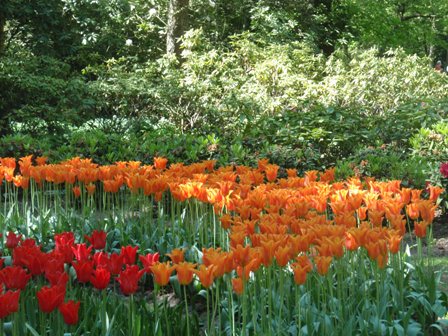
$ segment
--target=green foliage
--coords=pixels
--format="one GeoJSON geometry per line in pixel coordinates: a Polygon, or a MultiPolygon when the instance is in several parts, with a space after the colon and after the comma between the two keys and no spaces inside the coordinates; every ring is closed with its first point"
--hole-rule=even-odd
{"type": "Polygon", "coordinates": [[[111,61],[108,68],[91,70],[100,78],[92,85],[98,94],[98,100],[104,100],[102,111],[126,116],[139,115],[157,119],[162,117],[170,121],[181,131],[198,130],[209,133],[218,131],[235,132],[240,126],[240,122],[245,119],[249,122],[261,114],[275,114],[290,106],[298,106],[298,90],[302,91],[319,71],[322,58],[313,54],[310,48],[301,44],[286,46],[272,46],[267,49],[251,41],[250,36],[240,36],[233,39],[233,49],[215,49],[204,39],[201,31],[190,31],[183,41],[185,61],[180,69],[176,65],[176,61],[163,58],[136,69],[128,70],[126,59],[111,61]]]}
{"type": "Polygon", "coordinates": [[[413,136],[410,141],[413,150],[416,155],[425,156],[429,162],[441,162],[448,161],[448,120],[445,119],[429,127],[424,127],[420,129],[418,133],[413,136]]]}
{"type": "Polygon", "coordinates": [[[48,142],[46,138],[42,138],[39,142],[35,142],[35,138],[29,135],[15,134],[16,135],[6,136],[0,138],[0,157],[23,157],[32,154],[38,156],[42,156],[44,152],[47,152],[51,147],[50,143],[48,142]]]}
{"type": "Polygon", "coordinates": [[[402,105],[411,102],[425,102],[429,100],[445,98],[448,87],[448,76],[436,72],[429,66],[430,60],[413,55],[409,56],[402,50],[389,50],[383,57],[376,49],[362,50],[355,48],[344,52],[337,52],[328,59],[326,66],[326,75],[318,87],[315,98],[324,104],[348,107],[361,110],[368,114],[383,114],[402,105]]]}
{"type": "MultiPolygon", "coordinates": [[[[435,185],[448,189],[448,179],[443,176],[440,171],[440,168],[443,163],[448,162],[448,119],[444,119],[439,122],[430,126],[421,128],[410,140],[413,155],[425,157],[428,166],[425,172],[432,185],[435,185]]],[[[444,210],[448,209],[448,196],[445,192],[442,196],[443,198],[442,205],[444,210]]]]}
{"type": "MultiPolygon", "coordinates": [[[[258,43],[253,35],[248,33],[231,38],[231,48],[215,48],[207,41],[202,30],[187,32],[183,40],[183,63],[179,69],[176,60],[165,58],[148,62],[144,65],[131,67],[131,59],[110,60],[105,67],[90,68],[87,73],[99,79],[91,84],[98,101],[102,101],[101,115],[144,116],[157,120],[163,117],[182,132],[193,131],[205,134],[226,132],[236,135],[265,115],[275,116],[286,111],[295,111],[299,114],[309,106],[306,101],[318,106],[332,106],[329,110],[349,109],[361,122],[361,116],[376,115],[378,119],[373,121],[380,127],[388,127],[390,140],[396,135],[405,139],[410,136],[409,131],[421,126],[421,122],[435,118],[439,113],[434,105],[443,101],[448,85],[448,77],[435,72],[426,64],[427,60],[413,56],[408,56],[401,50],[392,51],[382,56],[374,49],[366,51],[351,48],[347,53],[340,51],[326,61],[311,45],[303,43],[275,44],[267,45],[258,43]],[[391,124],[387,122],[391,117],[400,123],[391,124]]],[[[338,117],[330,114],[318,116],[328,119],[338,117]]]]}
{"type": "Polygon", "coordinates": [[[411,54],[429,55],[434,52],[438,52],[447,47],[446,32],[448,5],[445,0],[435,0],[430,2],[423,0],[344,0],[339,3],[338,7],[343,7],[351,13],[348,17],[348,24],[355,39],[359,41],[365,46],[379,46],[384,50],[401,47],[411,54]]]}
{"type": "Polygon", "coordinates": [[[2,98],[0,102],[1,124],[3,131],[8,130],[12,125],[32,135],[36,135],[42,132],[48,132],[56,137],[60,135],[64,129],[66,124],[78,125],[93,115],[93,108],[95,103],[92,99],[87,86],[82,77],[73,75],[69,65],[48,57],[33,57],[29,55],[22,55],[18,58],[12,57],[0,58],[0,90],[2,98]]]}
{"type": "Polygon", "coordinates": [[[377,148],[371,147],[365,148],[356,152],[357,153],[346,160],[337,162],[336,170],[338,179],[345,179],[353,175],[374,177],[380,180],[401,180],[404,186],[420,189],[425,188],[425,184],[428,178],[427,171],[429,167],[425,157],[419,156],[411,156],[399,147],[389,146],[382,146],[377,148]]]}

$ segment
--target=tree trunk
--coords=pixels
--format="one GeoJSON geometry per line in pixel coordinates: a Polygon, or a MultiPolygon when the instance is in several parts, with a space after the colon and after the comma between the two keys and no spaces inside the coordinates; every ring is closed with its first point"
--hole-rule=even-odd
{"type": "Polygon", "coordinates": [[[4,51],[5,51],[6,35],[5,27],[6,23],[6,19],[0,12],[0,56],[3,55],[4,51]]]}
{"type": "Polygon", "coordinates": [[[188,14],[189,0],[170,0],[169,3],[168,13],[167,30],[166,50],[167,54],[175,54],[179,59],[180,53],[180,43],[179,39],[185,32],[188,28],[188,14]]]}

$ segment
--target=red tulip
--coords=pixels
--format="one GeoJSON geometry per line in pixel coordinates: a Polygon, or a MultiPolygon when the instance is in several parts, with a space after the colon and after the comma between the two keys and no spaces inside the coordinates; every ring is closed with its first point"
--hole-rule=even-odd
{"type": "Polygon", "coordinates": [[[120,273],[122,269],[123,265],[123,261],[124,259],[123,255],[119,255],[114,253],[110,255],[110,257],[108,267],[109,270],[112,275],[116,275],[120,273]]]}
{"type": "Polygon", "coordinates": [[[50,283],[51,286],[60,286],[65,287],[69,280],[69,275],[65,272],[55,272],[57,273],[52,273],[46,274],[46,278],[50,283]]]}
{"type": "Polygon", "coordinates": [[[30,278],[31,278],[31,274],[28,274],[22,267],[16,266],[9,266],[0,271],[0,282],[3,282],[5,286],[9,289],[18,289],[23,290],[26,286],[30,278]]]}
{"type": "Polygon", "coordinates": [[[51,312],[62,304],[64,300],[65,294],[65,287],[61,286],[53,286],[51,287],[43,287],[38,291],[36,295],[38,299],[39,306],[42,311],[46,313],[50,313],[51,312]]]}
{"type": "Polygon", "coordinates": [[[7,237],[5,246],[9,249],[13,249],[17,247],[21,241],[22,236],[21,234],[17,235],[13,233],[15,232],[9,231],[7,237]]]}
{"type": "Polygon", "coordinates": [[[124,259],[123,260],[126,265],[130,265],[135,264],[136,259],[136,255],[138,248],[138,246],[133,247],[131,246],[126,246],[121,248],[121,255],[122,255],[124,259]]]}
{"type": "Polygon", "coordinates": [[[99,290],[101,290],[105,289],[108,285],[110,281],[111,274],[110,273],[107,269],[103,268],[97,268],[93,273],[90,279],[90,281],[95,288],[99,290]]]}
{"type": "Polygon", "coordinates": [[[3,266],[4,264],[4,260],[1,256],[0,258],[0,270],[3,266]]]}
{"type": "Polygon", "coordinates": [[[36,246],[36,242],[35,240],[31,238],[28,238],[26,239],[21,242],[21,246],[33,247],[36,246]]]}
{"type": "Polygon", "coordinates": [[[150,273],[152,273],[151,268],[155,263],[159,261],[159,253],[157,252],[158,253],[150,254],[150,253],[145,256],[140,255],[139,258],[143,265],[145,272],[149,274],[150,273]]]}
{"type": "Polygon", "coordinates": [[[71,300],[66,303],[62,303],[58,308],[63,317],[64,321],[67,325],[74,325],[78,323],[78,314],[80,305],[80,301],[76,302],[72,300],[71,300]]]}
{"type": "Polygon", "coordinates": [[[60,254],[63,255],[65,264],[66,263],[71,263],[73,260],[74,255],[72,249],[74,245],[75,238],[73,233],[71,232],[65,232],[60,234],[56,234],[54,237],[56,248],[55,246],[55,251],[60,254]]]}
{"type": "Polygon", "coordinates": [[[45,273],[45,274],[54,273],[61,273],[65,271],[64,268],[64,256],[58,253],[57,253],[52,252],[47,254],[47,258],[44,269],[45,273]]]}
{"type": "Polygon", "coordinates": [[[84,261],[89,259],[90,258],[90,254],[92,250],[93,247],[91,245],[88,249],[86,245],[87,244],[75,244],[75,245],[71,247],[77,261],[84,261]]]}
{"type": "Polygon", "coordinates": [[[95,267],[98,268],[108,268],[109,262],[109,257],[107,253],[102,251],[101,252],[97,252],[93,255],[93,259],[95,267]]]}
{"type": "Polygon", "coordinates": [[[139,266],[135,265],[130,266],[128,265],[125,270],[121,272],[117,280],[120,284],[120,288],[124,295],[128,295],[132,294],[136,292],[138,288],[138,282],[144,273],[144,270],[139,270],[139,266]]]}
{"type": "Polygon", "coordinates": [[[448,178],[448,162],[444,162],[446,163],[442,163],[440,167],[440,172],[444,178],[448,178]]]}
{"type": "Polygon", "coordinates": [[[83,260],[72,264],[76,272],[77,278],[80,283],[86,283],[90,281],[93,270],[93,262],[88,260],[83,260]]]}
{"type": "Polygon", "coordinates": [[[54,235],[54,238],[56,249],[63,246],[70,246],[70,247],[74,245],[75,238],[73,232],[62,232],[64,233],[54,235]]]}
{"type": "Polygon", "coordinates": [[[13,264],[18,266],[22,266],[27,268],[33,276],[39,275],[43,273],[45,266],[47,258],[46,254],[42,252],[38,246],[17,246],[13,251],[13,264]]]}
{"type": "Polygon", "coordinates": [[[20,294],[20,290],[16,291],[8,291],[3,294],[2,295],[0,290],[0,319],[3,319],[12,313],[17,312],[18,310],[18,306],[20,294]]]}
{"type": "Polygon", "coordinates": [[[90,237],[86,235],[84,236],[86,240],[88,240],[93,247],[93,248],[97,250],[100,249],[104,249],[106,245],[106,235],[107,235],[105,231],[100,231],[94,230],[91,236],[90,237]]]}

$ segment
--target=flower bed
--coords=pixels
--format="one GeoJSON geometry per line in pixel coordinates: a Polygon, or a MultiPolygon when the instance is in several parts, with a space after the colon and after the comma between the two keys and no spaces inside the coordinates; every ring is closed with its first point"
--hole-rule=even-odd
{"type": "Polygon", "coordinates": [[[6,239],[0,264],[0,282],[4,288],[0,297],[1,327],[12,335],[68,333],[74,334],[147,335],[247,334],[280,335],[350,335],[354,334],[411,335],[443,333],[443,318],[448,308],[447,294],[437,290],[438,275],[433,273],[422,251],[423,243],[431,243],[431,225],[442,189],[430,185],[426,191],[402,188],[399,181],[380,182],[355,178],[334,182],[334,169],[323,172],[309,171],[301,178],[295,170],[287,170],[284,177],[279,177],[279,167],[261,160],[256,168],[237,166],[215,168],[213,160],[190,165],[173,164],[167,168],[167,159],[155,158],[153,165],[143,166],[138,162],[121,162],[108,166],[99,166],[88,160],[76,158],[57,164],[46,164],[46,158],[36,158],[34,164],[31,156],[19,160],[8,158],[0,159],[0,176],[3,176],[1,229],[6,239]],[[408,230],[419,251],[416,256],[410,256],[400,242],[408,230]]]}

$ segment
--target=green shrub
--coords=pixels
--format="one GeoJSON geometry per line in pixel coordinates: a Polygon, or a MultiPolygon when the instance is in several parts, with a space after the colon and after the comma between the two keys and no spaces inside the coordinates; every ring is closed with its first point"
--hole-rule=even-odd
{"type": "MultiPolygon", "coordinates": [[[[402,50],[393,50],[381,55],[375,48],[365,51],[354,48],[340,50],[327,59],[309,43],[268,44],[259,42],[254,35],[247,33],[230,37],[229,46],[216,46],[209,42],[201,29],[189,31],[183,38],[183,63],[168,57],[148,61],[144,64],[136,64],[132,58],[112,59],[102,66],[86,69],[86,75],[97,79],[89,84],[98,104],[97,114],[104,116],[144,117],[156,122],[161,118],[165,119],[180,132],[194,132],[198,134],[225,134],[231,136],[246,136],[240,132],[266,116],[273,117],[289,112],[298,114],[297,118],[309,118],[318,113],[315,124],[323,117],[325,124],[340,123],[339,117],[348,120],[346,129],[337,133],[346,137],[353,128],[359,133],[358,127],[367,127],[372,134],[367,136],[372,144],[374,136],[379,137],[378,144],[406,140],[423,124],[446,112],[448,104],[445,94],[448,89],[448,77],[435,72],[429,65],[429,59],[406,55],[402,50]],[[310,117],[303,114],[310,110],[310,117]],[[325,116],[325,108],[330,112],[325,116]]],[[[339,152],[342,141],[338,140],[338,145],[330,149],[339,152]]],[[[326,131],[335,132],[327,126],[326,131]]],[[[313,125],[316,130],[321,125],[313,125]]]]}
{"type": "MultiPolygon", "coordinates": [[[[448,189],[448,179],[441,174],[440,169],[442,163],[448,162],[448,120],[445,119],[429,127],[423,127],[411,138],[410,142],[412,146],[413,154],[425,157],[428,167],[425,172],[427,176],[428,181],[430,181],[432,185],[436,185],[448,189]]],[[[442,196],[442,207],[445,212],[448,208],[448,196],[446,192],[442,196]]]]}
{"type": "Polygon", "coordinates": [[[429,127],[422,127],[417,134],[416,134],[411,138],[410,142],[414,153],[417,155],[425,156],[429,162],[435,162],[448,161],[448,120],[445,119],[429,127]]]}
{"type": "Polygon", "coordinates": [[[411,156],[404,150],[397,147],[384,145],[380,147],[370,147],[360,150],[354,155],[344,161],[339,161],[336,166],[337,175],[338,179],[345,179],[350,176],[365,176],[374,177],[380,180],[401,180],[404,187],[425,188],[428,178],[428,174],[429,165],[424,157],[415,156],[411,156]]]}
{"type": "Polygon", "coordinates": [[[448,88],[448,76],[433,71],[430,59],[407,54],[402,50],[398,49],[388,51],[382,56],[377,49],[361,50],[354,47],[345,52],[340,50],[330,57],[326,64],[326,76],[318,85],[316,98],[322,103],[327,105],[347,107],[363,111],[367,114],[385,114],[401,105],[416,101],[421,102],[436,99],[445,99],[448,88]]]}
{"type": "Polygon", "coordinates": [[[89,92],[88,87],[82,77],[73,74],[68,64],[49,57],[37,57],[29,55],[22,55],[18,57],[0,57],[0,91],[1,95],[0,104],[0,129],[5,132],[20,131],[36,136],[45,133],[53,134],[59,136],[65,132],[68,125],[78,125],[93,116],[95,103],[89,92]]]}
{"type": "Polygon", "coordinates": [[[42,153],[48,152],[52,145],[46,140],[48,139],[43,138],[38,141],[33,137],[29,135],[19,134],[14,135],[1,137],[0,140],[0,157],[14,157],[18,158],[23,157],[29,155],[33,155],[40,156],[44,154],[42,153]]]}

